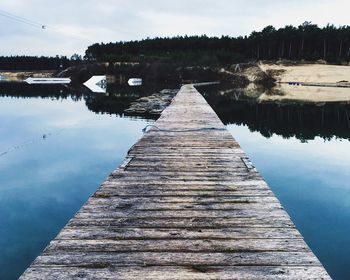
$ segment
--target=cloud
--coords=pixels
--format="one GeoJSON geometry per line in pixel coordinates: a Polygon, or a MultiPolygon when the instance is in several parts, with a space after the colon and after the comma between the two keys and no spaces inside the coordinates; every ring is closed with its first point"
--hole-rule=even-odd
{"type": "Polygon", "coordinates": [[[248,35],[254,30],[260,30],[267,25],[271,24],[277,27],[281,27],[289,24],[298,25],[305,21],[311,21],[322,26],[331,23],[338,25],[348,24],[348,11],[350,7],[350,3],[343,0],[328,1],[324,0],[311,1],[293,0],[278,1],[274,0],[248,0],[244,1],[232,0],[223,0],[219,1],[209,0],[180,0],[174,1],[146,0],[131,0],[127,1],[115,0],[96,1],[92,0],[78,0],[72,1],[64,0],[51,5],[45,0],[10,0],[0,4],[0,9],[48,26],[43,30],[0,16],[0,55],[28,54],[33,55],[70,55],[77,52],[82,54],[88,45],[94,42],[104,42],[139,39],[147,37],[201,34],[214,35],[229,35],[233,36],[248,35]]]}
{"type": "Polygon", "coordinates": [[[163,12],[161,13],[150,10],[140,13],[140,16],[144,18],[147,22],[149,27],[148,31],[151,37],[160,36],[171,36],[178,35],[180,30],[182,34],[190,35],[194,35],[196,34],[200,35],[204,34],[211,35],[215,35],[220,28],[225,25],[225,20],[218,18],[213,18],[205,16],[198,15],[194,15],[186,14],[188,15],[167,13],[163,12]]]}

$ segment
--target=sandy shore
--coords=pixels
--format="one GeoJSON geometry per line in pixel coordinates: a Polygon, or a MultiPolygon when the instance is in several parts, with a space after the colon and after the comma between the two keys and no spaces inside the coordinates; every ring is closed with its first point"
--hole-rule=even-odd
{"type": "Polygon", "coordinates": [[[275,71],[282,70],[280,75],[276,75],[275,78],[280,82],[296,82],[319,83],[337,83],[343,81],[350,82],[350,66],[331,65],[317,64],[305,64],[301,65],[289,66],[273,64],[259,64],[260,68],[264,71],[272,70],[275,71]]]}
{"type": "Polygon", "coordinates": [[[260,64],[259,66],[264,72],[271,73],[279,84],[274,89],[279,91],[281,93],[277,95],[263,94],[258,98],[262,101],[285,101],[289,100],[296,101],[319,102],[333,102],[350,101],[350,88],[340,88],[335,86],[340,83],[347,85],[350,81],[350,66],[327,65],[321,64],[307,64],[290,66],[274,64],[260,64]],[[289,85],[289,82],[321,84],[327,84],[329,87],[317,86],[301,86],[289,85]]]}
{"type": "Polygon", "coordinates": [[[286,84],[282,84],[275,87],[275,89],[283,92],[283,95],[272,95],[264,93],[257,99],[260,101],[281,101],[279,102],[288,101],[300,101],[317,103],[330,102],[350,102],[350,88],[335,88],[325,87],[303,86],[290,86],[286,84]]]}
{"type": "Polygon", "coordinates": [[[29,77],[42,78],[48,78],[52,77],[55,72],[50,70],[44,71],[1,71],[0,69],[0,76],[4,77],[7,81],[21,81],[29,77]]]}

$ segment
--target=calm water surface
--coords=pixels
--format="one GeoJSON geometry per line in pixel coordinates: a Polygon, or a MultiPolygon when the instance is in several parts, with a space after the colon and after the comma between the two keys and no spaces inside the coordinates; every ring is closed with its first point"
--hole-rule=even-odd
{"type": "MultiPolygon", "coordinates": [[[[76,95],[75,100],[56,98],[43,90],[37,95],[31,91],[27,96],[52,98],[22,98],[0,97],[0,279],[16,279],[76,212],[112,170],[120,164],[130,146],[142,136],[141,129],[148,123],[144,120],[120,117],[120,111],[131,101],[128,94],[82,98],[76,95]],[[114,114],[98,114],[94,112],[105,112],[114,114]]],[[[308,108],[301,110],[289,109],[284,115],[276,108],[247,108],[241,105],[225,106],[227,100],[221,101],[215,97],[212,104],[222,118],[227,123],[230,130],[267,181],[290,215],[307,242],[334,279],[350,279],[350,141],[350,135],[343,109],[332,108],[322,111],[315,109],[311,116],[307,116],[308,108]],[[296,119],[302,124],[312,117],[309,126],[294,125],[296,119]],[[290,123],[286,125],[283,116],[287,116],[290,123]],[[325,141],[317,135],[321,135],[329,140],[325,141]],[[331,137],[334,133],[340,138],[331,137]]],[[[18,96],[15,89],[10,96],[18,96]]]]}
{"type": "Polygon", "coordinates": [[[270,138],[265,138],[258,132],[251,132],[247,126],[228,125],[228,129],[250,157],[284,207],[311,248],[334,279],[350,279],[350,144],[348,140],[333,139],[329,141],[325,141],[319,137],[304,143],[294,137],[287,139],[274,135],[270,138]]]}
{"type": "Polygon", "coordinates": [[[115,167],[120,164],[129,148],[142,135],[141,130],[146,125],[146,121],[100,114],[96,114],[88,110],[83,101],[39,99],[18,99],[6,97],[0,97],[0,153],[9,152],[0,156],[0,279],[16,279],[53,238],[104,180],[115,167]]]}

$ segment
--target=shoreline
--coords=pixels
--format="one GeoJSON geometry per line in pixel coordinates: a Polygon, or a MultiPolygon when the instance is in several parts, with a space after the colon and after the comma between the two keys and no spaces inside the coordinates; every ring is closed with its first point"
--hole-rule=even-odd
{"type": "MultiPolygon", "coordinates": [[[[247,97],[251,97],[255,96],[257,102],[304,102],[317,103],[340,102],[350,102],[350,66],[344,65],[335,65],[320,63],[312,63],[308,62],[298,63],[291,61],[281,61],[269,62],[261,61],[252,63],[244,63],[228,66],[225,68],[215,68],[211,69],[212,77],[224,83],[232,84],[232,88],[241,88],[247,97]]],[[[57,71],[51,70],[32,71],[22,70],[0,70],[0,75],[3,81],[22,81],[29,77],[44,78],[54,77],[57,71]]],[[[203,66],[202,67],[192,68],[184,67],[189,71],[193,71],[191,83],[196,83],[200,82],[200,71],[207,68],[203,66]]],[[[74,70],[71,74],[70,76],[74,77],[74,70]]],[[[174,79],[178,73],[174,72],[174,79]]]]}
{"type": "Polygon", "coordinates": [[[22,81],[30,77],[39,78],[52,78],[57,71],[53,70],[42,70],[38,71],[22,70],[1,70],[0,68],[0,76],[2,77],[3,81],[22,81]]]}
{"type": "Polygon", "coordinates": [[[294,65],[259,63],[258,65],[261,70],[276,80],[276,86],[271,89],[272,94],[263,94],[259,97],[259,101],[277,101],[281,102],[286,101],[294,101],[318,103],[339,102],[350,102],[350,66],[322,64],[302,64],[294,65]],[[273,94],[274,91],[279,94],[273,94]]]}

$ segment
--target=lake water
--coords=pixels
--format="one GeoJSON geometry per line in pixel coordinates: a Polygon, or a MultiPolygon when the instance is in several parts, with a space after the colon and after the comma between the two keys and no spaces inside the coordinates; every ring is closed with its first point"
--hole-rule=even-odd
{"type": "Polygon", "coordinates": [[[230,131],[246,152],[269,185],[288,213],[310,247],[334,279],[349,279],[350,273],[350,154],[350,141],[337,139],[326,141],[318,137],[313,140],[304,143],[294,137],[288,139],[275,135],[267,139],[258,132],[251,132],[246,126],[228,125],[230,131]]]}
{"type": "MultiPolygon", "coordinates": [[[[85,95],[79,91],[67,92],[65,88],[28,88],[22,85],[11,86],[7,84],[0,90],[0,279],[16,279],[55,236],[113,169],[121,163],[131,145],[142,135],[141,129],[150,121],[122,116],[122,111],[132,100],[146,93],[121,91],[107,96],[85,95]]],[[[350,133],[346,123],[346,108],[287,108],[263,107],[229,102],[214,95],[206,96],[209,101],[267,181],[290,215],[307,242],[334,279],[347,279],[350,274],[350,236],[350,141],[350,133]],[[299,125],[295,126],[295,119],[299,120],[299,125]],[[311,110],[313,115],[306,115],[311,110]]]]}
{"type": "Polygon", "coordinates": [[[114,115],[103,114],[96,114],[87,108],[84,100],[74,101],[70,99],[56,100],[32,98],[22,99],[7,97],[0,97],[0,153],[9,152],[0,156],[0,279],[16,279],[53,238],[104,180],[112,170],[118,166],[124,158],[129,148],[142,134],[141,130],[147,124],[144,120],[119,117],[114,115]]]}

